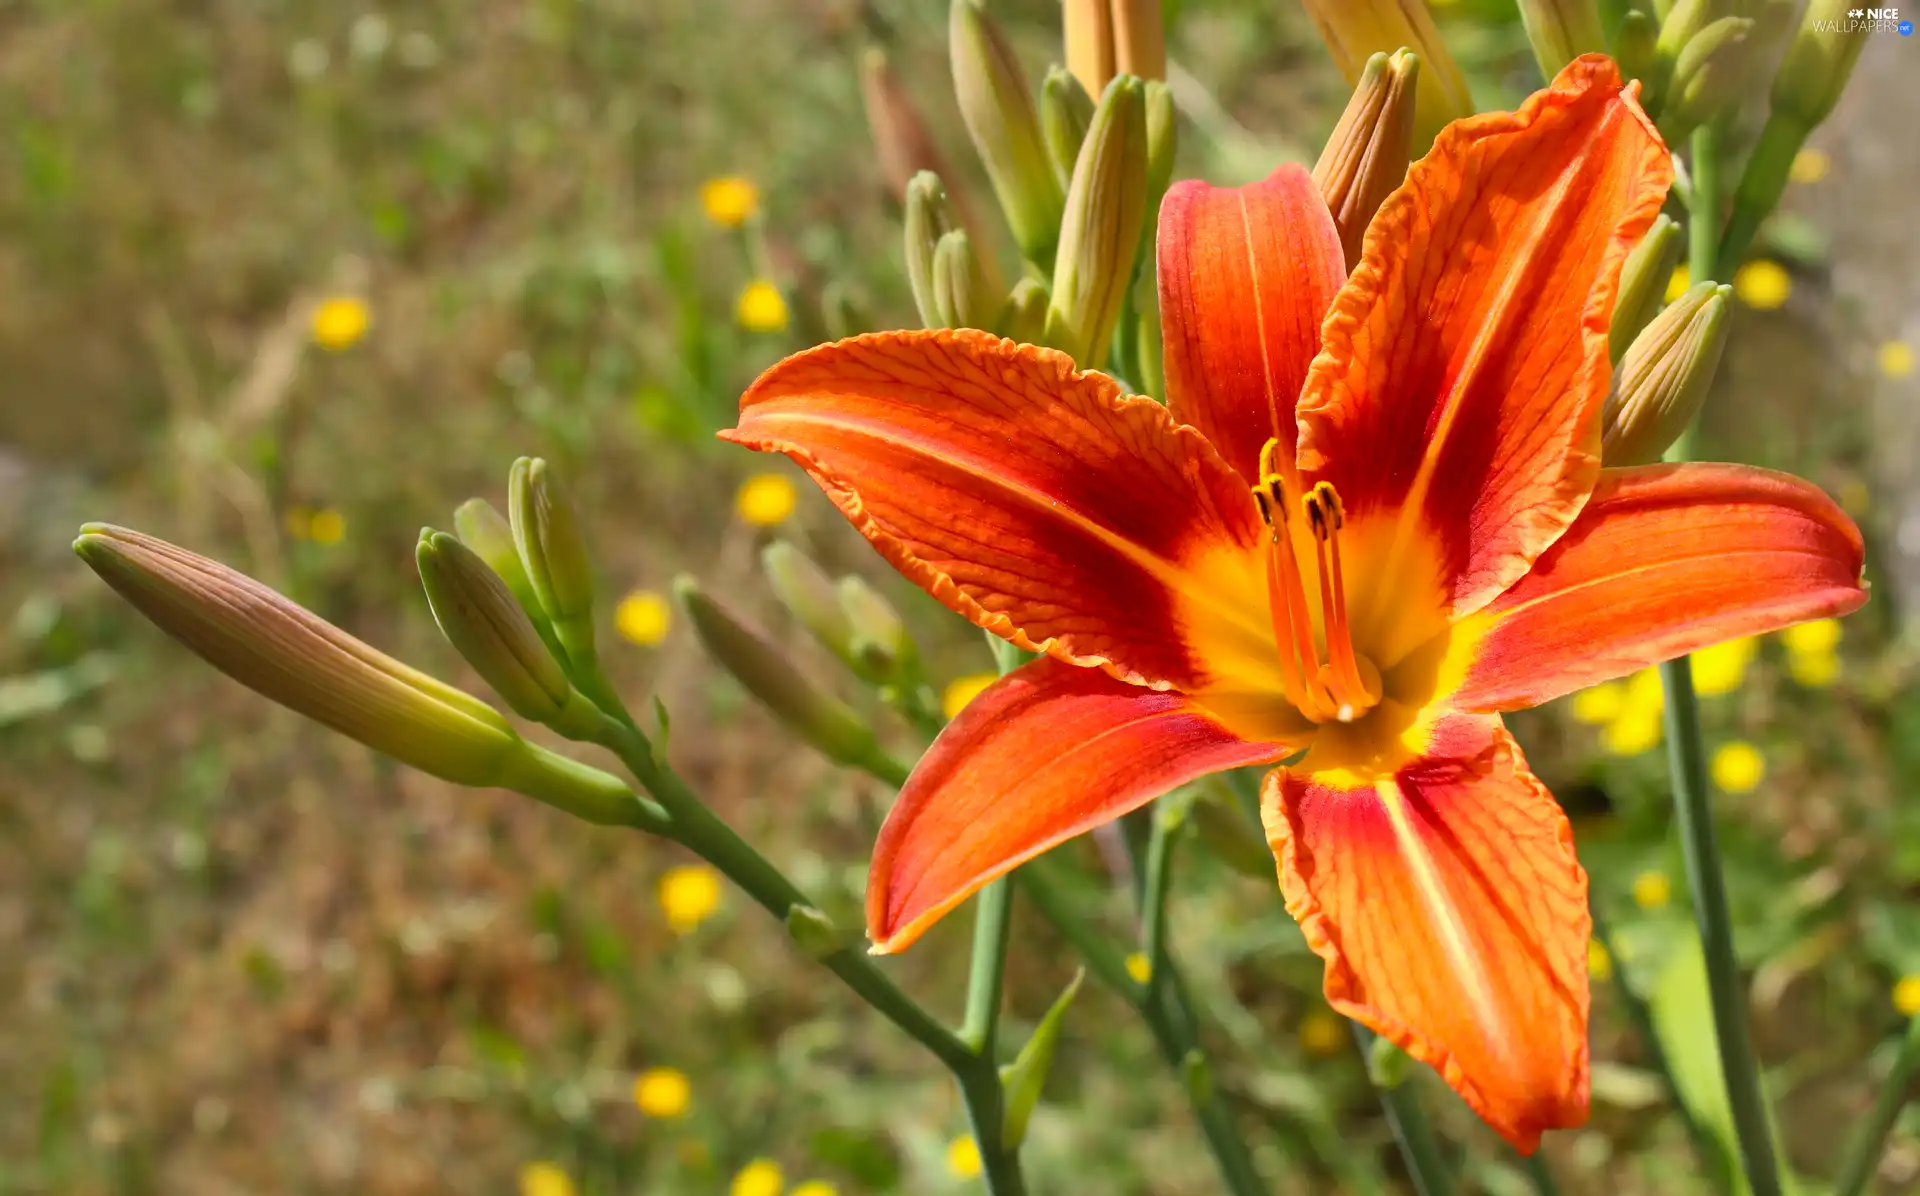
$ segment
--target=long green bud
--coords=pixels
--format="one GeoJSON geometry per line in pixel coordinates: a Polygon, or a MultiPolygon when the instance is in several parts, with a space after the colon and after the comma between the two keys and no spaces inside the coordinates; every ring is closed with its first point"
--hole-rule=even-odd
{"type": "Polygon", "coordinates": [[[1046,342],[1069,353],[1083,369],[1099,369],[1106,360],[1112,334],[1128,287],[1147,211],[1148,153],[1144,85],[1136,76],[1115,76],[1097,108],[1074,171],[1054,267],[1046,342]]]}

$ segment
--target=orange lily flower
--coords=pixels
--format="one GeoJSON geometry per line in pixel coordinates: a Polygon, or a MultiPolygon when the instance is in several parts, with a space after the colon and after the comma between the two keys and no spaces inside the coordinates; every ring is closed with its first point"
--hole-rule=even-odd
{"type": "Polygon", "coordinates": [[[882,828],[868,883],[869,930],[879,952],[901,950],[974,891],[1019,863],[1208,772],[1305,756],[1267,774],[1262,804],[1287,906],[1324,962],[1328,1001],[1430,1065],[1515,1147],[1531,1152],[1544,1129],[1581,1123],[1588,1107],[1587,887],[1566,819],[1498,716],[1714,643],[1856,608],[1864,601],[1861,535],[1834,503],[1805,481],[1720,463],[1601,469],[1600,416],[1609,381],[1608,330],[1622,262],[1654,219],[1672,178],[1669,154],[1609,59],[1579,58],[1517,111],[1456,121],[1377,214],[1350,280],[1327,206],[1298,167],[1238,190],[1185,182],[1167,194],[1158,229],[1168,406],[1135,397],[1057,353],[967,330],[871,334],[790,356],[751,386],[728,440],[793,457],[895,567],[977,625],[1043,655],[990,686],[937,737],[882,828]]]}

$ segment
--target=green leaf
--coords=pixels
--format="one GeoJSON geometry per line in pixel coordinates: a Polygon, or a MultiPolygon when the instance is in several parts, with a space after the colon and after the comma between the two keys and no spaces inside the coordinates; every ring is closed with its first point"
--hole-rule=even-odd
{"type": "Polygon", "coordinates": [[[1046,1013],[1014,1061],[1001,1069],[1001,1078],[1006,1100],[1002,1135],[1004,1149],[1016,1150],[1023,1141],[1032,1112],[1037,1105],[1055,1052],[1065,1015],[1085,978],[1085,969],[1081,968],[1046,1013]]]}

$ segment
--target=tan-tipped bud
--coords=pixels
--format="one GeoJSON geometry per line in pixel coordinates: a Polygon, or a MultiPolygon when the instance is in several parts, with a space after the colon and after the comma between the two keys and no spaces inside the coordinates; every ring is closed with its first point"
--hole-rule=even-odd
{"type": "Polygon", "coordinates": [[[1083,369],[1099,369],[1106,360],[1113,331],[1128,287],[1146,216],[1148,156],[1144,85],[1134,76],[1116,76],[1096,109],[1069,188],[1053,276],[1046,343],[1069,353],[1083,369]]]}
{"type": "Polygon", "coordinates": [[[1094,102],[1075,77],[1063,68],[1056,66],[1051,68],[1043,83],[1040,104],[1042,132],[1056,175],[1063,189],[1070,184],[1073,169],[1094,111],[1094,102]]]}
{"type": "Polygon", "coordinates": [[[1731,287],[1705,281],[1694,286],[1652,320],[1626,351],[1603,416],[1603,461],[1608,467],[1654,463],[1691,423],[1709,390],[1726,341],[1731,287]]]}
{"type": "Polygon", "coordinates": [[[935,286],[934,259],[940,239],[956,225],[942,180],[931,171],[921,171],[907,186],[904,215],[905,255],[909,283],[923,326],[934,329],[945,326],[935,286]]]}
{"type": "Polygon", "coordinates": [[[870,683],[898,683],[911,677],[918,665],[917,647],[896,609],[876,590],[856,574],[840,578],[837,588],[838,598],[853,630],[851,641],[851,663],[857,674],[870,683]]]}
{"type": "Polygon", "coordinates": [[[1333,215],[1349,270],[1359,261],[1366,228],[1387,196],[1404,181],[1410,161],[1419,60],[1416,55],[1402,49],[1391,54],[1377,53],[1368,59],[1353,94],[1314,169],[1313,179],[1333,215]]]}
{"type": "Polygon", "coordinates": [[[1046,284],[1035,279],[1027,278],[1020,281],[1014,287],[1001,314],[999,331],[1001,335],[1026,344],[1041,344],[1044,340],[1050,301],[1050,293],[1046,284]]]}
{"type": "Polygon", "coordinates": [[[575,690],[503,579],[479,556],[454,536],[424,528],[416,548],[417,568],[433,614],[445,637],[515,712],[528,719],[555,727],[573,738],[584,738],[598,728],[601,716],[575,690]]]}
{"type": "Polygon", "coordinates": [[[1624,263],[1610,330],[1610,356],[1617,363],[1634,340],[1659,311],[1685,245],[1682,228],[1674,221],[1662,213],[1624,263]]]}
{"type": "Polygon", "coordinates": [[[1111,6],[1115,73],[1134,75],[1145,80],[1165,80],[1167,60],[1162,9],[1163,0],[1109,0],[1111,6]]]}
{"type": "Polygon", "coordinates": [[[675,581],[675,590],[701,642],[712,657],[798,736],[837,762],[855,764],[871,759],[878,746],[869,727],[851,708],[817,688],[768,637],[704,592],[693,578],[683,576],[675,581]]]}
{"type": "Polygon", "coordinates": [[[1116,55],[1111,0],[1062,0],[1062,27],[1067,67],[1089,97],[1101,95],[1116,71],[1116,55]]]}
{"type": "Polygon", "coordinates": [[[1375,53],[1391,53],[1404,47],[1418,55],[1421,65],[1418,79],[1413,154],[1423,155],[1442,126],[1473,113],[1473,104],[1466,80],[1433,24],[1425,0],[1304,0],[1304,7],[1332,53],[1336,64],[1350,84],[1357,84],[1368,60],[1375,53]]]}
{"type": "Polygon", "coordinates": [[[989,288],[978,257],[973,250],[970,237],[964,229],[953,229],[944,234],[936,245],[933,260],[933,288],[936,305],[943,326],[954,328],[990,328],[998,314],[997,302],[989,297],[989,288]]]}
{"type": "Polygon", "coordinates": [[[264,585],[217,562],[137,531],[96,523],[83,527],[74,550],[98,575],[165,633],[230,677],[271,700],[408,765],[456,784],[513,788],[594,822],[638,823],[643,809],[629,789],[615,778],[527,744],[492,706],[381,653],[264,585]]]}
{"type": "Polygon", "coordinates": [[[1775,117],[1790,117],[1802,130],[1811,131],[1831,113],[1873,28],[1870,22],[1847,17],[1859,5],[1851,0],[1811,0],[1781,60],[1771,88],[1771,107],[1775,117]]]}
{"type": "Polygon", "coordinates": [[[922,170],[945,174],[948,170],[925,121],[893,69],[884,50],[871,46],[862,56],[860,72],[861,93],[880,168],[889,190],[897,197],[903,197],[912,177],[922,170]]]}
{"type": "Polygon", "coordinates": [[[1032,94],[1015,55],[999,29],[988,19],[975,0],[952,0],[950,11],[950,51],[956,96],[962,117],[1022,253],[1029,261],[1044,262],[1054,249],[1059,234],[1063,197],[1048,155],[1032,94]]]}
{"type": "Polygon", "coordinates": [[[1726,17],[1711,22],[1682,47],[1674,63],[1659,121],[1660,130],[1669,143],[1678,143],[1697,126],[1712,120],[1737,101],[1752,69],[1757,45],[1753,35],[1755,22],[1750,18],[1726,17]]]}
{"type": "Polygon", "coordinates": [[[1582,54],[1605,51],[1606,44],[1597,3],[1593,0],[1520,0],[1519,7],[1526,33],[1545,77],[1551,80],[1566,65],[1582,54]]]}
{"type": "Polygon", "coordinates": [[[1642,88],[1640,99],[1643,108],[1649,115],[1657,117],[1659,112],[1658,96],[1653,90],[1652,82],[1657,74],[1657,48],[1660,27],[1654,17],[1633,8],[1623,15],[1615,32],[1612,50],[1624,80],[1641,80],[1642,88]]]}
{"type": "Polygon", "coordinates": [[[788,542],[777,540],[766,545],[761,554],[763,570],[776,596],[801,625],[823,646],[851,667],[854,631],[834,581],[810,557],[788,542]]]}

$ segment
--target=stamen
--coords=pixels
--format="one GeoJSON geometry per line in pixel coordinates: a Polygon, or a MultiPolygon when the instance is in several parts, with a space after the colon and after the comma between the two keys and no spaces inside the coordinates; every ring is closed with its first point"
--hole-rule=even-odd
{"type": "Polygon", "coordinates": [[[1273,469],[1279,441],[1270,439],[1261,451],[1262,479],[1253,492],[1260,514],[1269,527],[1268,579],[1270,614],[1281,663],[1282,682],[1288,701],[1316,723],[1334,717],[1336,706],[1319,677],[1321,670],[1306,606],[1304,586],[1286,517],[1289,506],[1285,479],[1273,469]]]}
{"type": "Polygon", "coordinates": [[[1348,620],[1338,534],[1344,524],[1344,512],[1334,486],[1323,480],[1302,500],[1318,543],[1323,622],[1328,654],[1328,688],[1338,706],[1342,721],[1351,720],[1354,711],[1369,708],[1377,702],[1379,694],[1364,680],[1352,644],[1351,629],[1348,620]]]}

